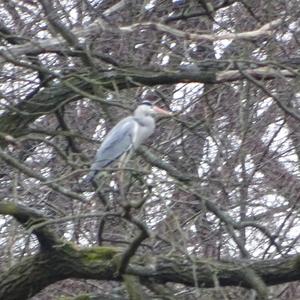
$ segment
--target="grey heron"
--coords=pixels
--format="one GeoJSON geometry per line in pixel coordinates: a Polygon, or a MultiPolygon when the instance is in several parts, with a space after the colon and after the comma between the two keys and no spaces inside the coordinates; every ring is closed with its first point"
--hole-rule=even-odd
{"type": "Polygon", "coordinates": [[[123,161],[127,160],[130,156],[146,139],[152,135],[155,129],[155,120],[154,116],[157,114],[164,115],[170,115],[171,113],[158,107],[153,105],[150,101],[143,101],[135,110],[132,116],[128,116],[117,123],[108,133],[105,137],[101,145],[97,151],[89,173],[84,180],[87,182],[91,182],[100,170],[108,166],[120,158],[123,161]]]}

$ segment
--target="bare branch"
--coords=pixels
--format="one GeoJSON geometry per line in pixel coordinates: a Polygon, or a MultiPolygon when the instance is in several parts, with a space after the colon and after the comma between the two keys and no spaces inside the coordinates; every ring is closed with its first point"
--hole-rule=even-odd
{"type": "MultiPolygon", "coordinates": [[[[247,73],[248,72],[241,69],[240,70],[240,71],[249,81],[253,83],[261,89],[262,91],[273,99],[274,99],[278,106],[287,114],[294,118],[295,120],[300,121],[300,115],[298,115],[296,111],[286,106],[283,101],[282,101],[275,95],[266,88],[262,83],[255,79],[252,75],[247,73]]],[[[278,76],[280,74],[279,72],[278,76]]]]}
{"type": "Polygon", "coordinates": [[[81,201],[85,202],[87,201],[85,197],[84,197],[79,194],[69,190],[57,184],[52,182],[48,182],[48,179],[37,173],[27,166],[21,163],[17,160],[11,156],[9,155],[4,151],[0,149],[0,155],[1,159],[5,161],[7,163],[20,171],[30,177],[35,178],[46,184],[48,186],[54,190],[72,199],[80,200],[81,201]]]}
{"type": "Polygon", "coordinates": [[[208,41],[213,42],[227,39],[234,40],[238,39],[255,40],[262,37],[267,37],[273,34],[272,30],[281,24],[284,21],[281,19],[276,19],[264,25],[260,28],[256,30],[247,32],[237,33],[230,33],[218,35],[216,34],[202,34],[190,33],[179,30],[163,24],[150,22],[144,23],[138,23],[123,27],[120,27],[119,30],[125,32],[134,32],[135,30],[139,30],[143,28],[153,29],[181,38],[188,40],[195,41],[208,41]]]}

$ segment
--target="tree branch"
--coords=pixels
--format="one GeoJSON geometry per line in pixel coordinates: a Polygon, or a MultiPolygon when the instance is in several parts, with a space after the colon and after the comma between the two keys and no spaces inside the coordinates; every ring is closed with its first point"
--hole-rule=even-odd
{"type": "MultiPolygon", "coordinates": [[[[191,286],[195,286],[195,274],[198,286],[205,287],[214,287],[216,275],[220,286],[241,286],[247,288],[253,288],[254,283],[248,278],[249,270],[258,276],[268,286],[292,281],[300,279],[300,255],[287,258],[264,261],[218,261],[207,259],[196,258],[192,261],[178,256],[171,257],[159,256],[153,256],[150,262],[146,263],[147,257],[136,257],[135,263],[129,264],[126,273],[140,278],[141,282],[146,281],[157,283],[173,282],[191,286]]],[[[99,247],[78,250],[69,244],[65,244],[47,253],[41,253],[25,259],[0,275],[0,298],[7,300],[27,299],[35,294],[50,284],[68,278],[75,278],[105,280],[123,280],[120,276],[115,277],[118,267],[114,257],[119,256],[120,250],[115,248],[99,247]]]]}
{"type": "Polygon", "coordinates": [[[44,216],[35,210],[27,207],[23,205],[11,202],[0,201],[0,215],[9,215],[13,217],[20,223],[21,223],[26,230],[30,230],[33,228],[32,232],[35,234],[40,244],[42,250],[49,250],[55,246],[60,245],[62,242],[54,232],[50,230],[45,226],[41,227],[37,226],[35,229],[34,226],[44,222],[47,220],[44,216]]]}
{"type": "Polygon", "coordinates": [[[129,210],[126,214],[125,219],[132,223],[138,227],[140,232],[139,233],[133,240],[128,247],[124,252],[120,258],[120,261],[118,271],[119,274],[123,274],[125,272],[130,260],[135,254],[139,247],[142,243],[149,235],[147,227],[140,221],[130,215],[129,210]]]}
{"type": "MultiPolygon", "coordinates": [[[[1,115],[0,120],[0,131],[15,136],[22,134],[29,124],[35,121],[38,117],[53,112],[66,103],[80,99],[83,97],[93,96],[93,86],[98,86],[103,89],[113,90],[117,87],[120,90],[132,87],[146,86],[167,85],[181,83],[189,83],[193,82],[206,83],[218,83],[236,81],[244,78],[244,75],[238,70],[219,71],[216,66],[205,70],[197,69],[190,71],[167,71],[145,70],[131,68],[103,71],[99,73],[88,73],[80,75],[77,74],[62,78],[60,82],[42,90],[31,98],[21,102],[14,106],[9,108],[8,112],[1,115]]],[[[258,68],[244,70],[244,72],[258,80],[262,79],[266,80],[276,78],[279,76],[292,77],[297,77],[297,70],[279,70],[269,67],[260,67],[258,68]]]]}
{"type": "MultiPolygon", "coordinates": [[[[150,22],[133,24],[129,26],[119,27],[114,27],[99,18],[86,29],[68,30],[60,26],[55,28],[72,44],[76,43],[74,39],[75,36],[77,41],[80,38],[85,38],[91,34],[98,33],[103,31],[121,33],[128,33],[144,27],[157,30],[163,32],[168,33],[174,36],[195,41],[203,40],[208,41],[214,41],[228,39],[246,39],[255,40],[261,37],[270,36],[274,33],[271,31],[283,22],[282,19],[277,19],[272,21],[253,31],[237,33],[229,33],[221,35],[211,34],[202,34],[188,33],[163,24],[150,22]]],[[[22,55],[37,55],[43,53],[56,51],[61,52],[63,47],[67,45],[66,41],[59,38],[53,38],[45,40],[34,40],[28,43],[22,45],[10,47],[1,51],[8,56],[16,58],[22,55]]],[[[0,63],[6,62],[4,58],[0,59],[0,63]]]]}
{"type": "Polygon", "coordinates": [[[252,31],[238,33],[216,34],[203,34],[191,33],[184,31],[179,30],[175,28],[159,23],[149,22],[142,23],[138,23],[123,27],[118,28],[122,32],[133,32],[142,28],[154,29],[158,31],[162,32],[184,39],[194,41],[207,41],[211,42],[229,39],[235,40],[238,39],[255,40],[259,38],[264,37],[270,36],[273,34],[272,30],[281,24],[284,21],[281,19],[276,19],[264,25],[260,28],[256,30],[252,31]]]}
{"type": "Polygon", "coordinates": [[[275,95],[266,88],[263,83],[262,83],[257,80],[250,74],[249,74],[241,69],[240,70],[240,71],[245,78],[254,84],[258,87],[267,95],[273,99],[277,104],[285,113],[289,115],[293,118],[298,121],[300,121],[300,115],[294,109],[289,107],[275,95]]]}
{"type": "Polygon", "coordinates": [[[84,197],[79,194],[65,188],[53,182],[48,182],[49,179],[46,178],[29,167],[24,164],[23,164],[8,154],[0,148],[0,158],[7,163],[20,171],[30,177],[35,178],[39,180],[51,188],[59,193],[64,195],[72,199],[74,199],[85,202],[87,201],[85,197],[84,197]]]}

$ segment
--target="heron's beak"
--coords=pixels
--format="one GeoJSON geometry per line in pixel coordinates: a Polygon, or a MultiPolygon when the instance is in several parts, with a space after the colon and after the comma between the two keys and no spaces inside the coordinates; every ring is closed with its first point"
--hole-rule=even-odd
{"type": "Polygon", "coordinates": [[[172,114],[172,112],[167,111],[158,107],[159,106],[154,106],[153,108],[154,112],[160,115],[165,116],[171,116],[172,114]]]}

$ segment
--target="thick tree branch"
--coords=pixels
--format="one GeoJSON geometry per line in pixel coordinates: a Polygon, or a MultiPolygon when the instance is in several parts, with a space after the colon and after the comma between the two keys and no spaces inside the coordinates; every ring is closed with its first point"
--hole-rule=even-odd
{"type": "MultiPolygon", "coordinates": [[[[45,224],[45,218],[34,210],[18,204],[7,202],[0,202],[0,214],[14,216],[25,228],[32,229],[41,244],[43,251],[18,263],[0,276],[0,298],[8,300],[26,299],[50,284],[68,278],[75,278],[105,280],[122,280],[118,274],[120,261],[127,251],[122,254],[121,249],[102,247],[83,249],[78,249],[67,243],[60,240],[45,226],[39,226],[39,223],[45,224]],[[35,278],[39,278],[38,283],[35,278]]],[[[245,260],[241,261],[217,261],[204,258],[187,259],[181,256],[168,257],[164,256],[152,256],[150,260],[142,256],[138,256],[122,271],[126,274],[133,275],[142,281],[161,283],[170,282],[184,284],[190,286],[214,287],[216,278],[220,286],[242,286],[248,288],[253,288],[257,290],[261,299],[265,299],[266,295],[265,285],[274,285],[300,279],[300,255],[281,259],[258,261],[245,260]]]]}
{"type": "Polygon", "coordinates": [[[26,206],[12,202],[0,201],[0,215],[9,215],[13,217],[20,223],[21,223],[26,230],[31,230],[36,236],[40,244],[42,250],[48,250],[55,246],[60,245],[62,242],[56,235],[55,233],[44,226],[42,227],[37,226],[35,229],[34,226],[46,221],[46,218],[41,214],[35,210],[26,206]]]}
{"type": "Polygon", "coordinates": [[[27,299],[35,294],[50,284],[68,278],[102,278],[106,280],[111,280],[116,279],[114,274],[116,270],[112,259],[114,255],[118,253],[118,249],[108,248],[104,248],[77,250],[67,243],[48,252],[43,252],[25,259],[6,272],[2,273],[0,277],[0,299],[13,300],[27,299]]]}
{"type": "MultiPolygon", "coordinates": [[[[249,278],[251,271],[264,281],[267,286],[293,281],[300,279],[300,256],[293,256],[288,258],[265,261],[216,261],[208,259],[194,259],[193,263],[189,260],[182,257],[173,257],[153,256],[150,263],[144,263],[148,260],[143,257],[136,257],[135,262],[130,264],[127,269],[126,273],[139,277],[141,281],[149,281],[159,283],[171,282],[184,284],[190,286],[195,286],[195,275],[196,273],[197,286],[208,287],[214,287],[216,275],[220,286],[240,286],[248,288],[253,288],[253,283],[249,278]]],[[[8,300],[26,299],[50,284],[68,278],[76,278],[106,280],[123,280],[118,276],[116,277],[118,267],[115,259],[116,255],[119,256],[120,250],[115,248],[99,247],[79,250],[68,244],[65,244],[46,253],[41,253],[28,258],[17,264],[9,270],[1,274],[0,279],[0,298],[8,300]],[[39,278],[38,282],[35,278],[39,278]],[[17,279],[15,274],[18,274],[17,279]]]]}
{"type": "MultiPolygon", "coordinates": [[[[166,84],[171,84],[195,82],[204,83],[215,83],[228,82],[243,79],[244,77],[240,70],[218,71],[214,68],[204,71],[199,70],[187,71],[159,71],[128,68],[129,69],[104,71],[96,74],[92,73],[88,74],[70,76],[61,80],[61,82],[53,85],[41,91],[30,99],[21,102],[15,106],[11,107],[9,111],[0,117],[0,131],[12,135],[19,135],[23,133],[27,126],[41,116],[53,112],[65,104],[69,102],[77,100],[83,97],[93,96],[93,86],[98,86],[104,89],[115,90],[116,86],[119,90],[127,88],[142,86],[152,86],[166,84]]],[[[259,68],[243,70],[257,80],[264,79],[272,79],[279,76],[291,77],[295,77],[297,73],[289,70],[276,70],[270,67],[261,67],[259,68]]]]}

